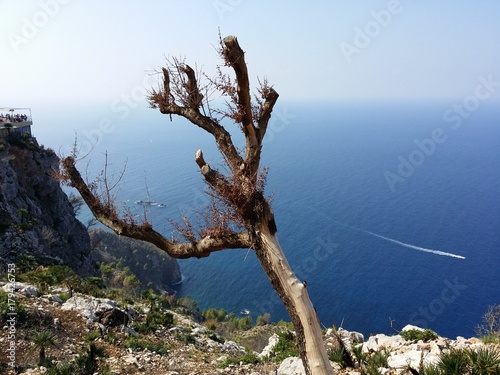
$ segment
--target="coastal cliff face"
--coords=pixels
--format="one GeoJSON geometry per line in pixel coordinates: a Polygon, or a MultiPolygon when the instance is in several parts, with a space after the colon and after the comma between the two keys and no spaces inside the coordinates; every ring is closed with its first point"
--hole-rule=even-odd
{"type": "Polygon", "coordinates": [[[113,263],[116,265],[112,268],[117,268],[116,264],[121,263],[123,267],[128,267],[136,277],[140,280],[143,287],[148,288],[150,287],[159,292],[167,291],[169,286],[180,283],[182,279],[180,268],[177,260],[172,258],[167,254],[154,246],[148,243],[119,236],[115,234],[102,230],[92,230],[90,233],[92,245],[92,257],[99,263],[103,262],[107,264],[113,263]]]}
{"type": "Polygon", "coordinates": [[[0,139],[0,268],[8,263],[19,263],[24,256],[29,255],[35,257],[36,263],[41,265],[62,264],[69,266],[81,277],[92,276],[101,276],[98,263],[119,263],[130,269],[140,282],[143,288],[152,287],[158,291],[165,291],[169,286],[181,282],[181,273],[177,261],[150,244],[117,236],[113,233],[97,230],[90,232],[75,216],[74,208],[58,182],[52,176],[59,164],[59,159],[53,151],[38,145],[34,138],[19,137],[6,140],[0,139]]]}
{"type": "Polygon", "coordinates": [[[5,264],[10,262],[14,263],[23,255],[33,255],[41,264],[66,264],[72,268],[81,276],[97,275],[98,270],[90,255],[91,248],[89,235],[84,225],[76,219],[73,208],[58,182],[51,177],[52,170],[58,167],[59,159],[53,151],[39,146],[34,138],[18,138],[8,142],[0,139],[0,261],[5,264]]]}

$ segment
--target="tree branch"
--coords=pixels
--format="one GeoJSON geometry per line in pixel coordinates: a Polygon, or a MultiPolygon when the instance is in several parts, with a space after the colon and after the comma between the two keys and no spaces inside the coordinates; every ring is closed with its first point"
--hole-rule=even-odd
{"type": "MultiPolygon", "coordinates": [[[[244,57],[244,53],[239,44],[235,36],[228,36],[223,39],[225,47],[221,52],[227,64],[232,67],[235,73],[237,83],[238,109],[241,114],[241,122],[246,140],[246,153],[245,160],[247,164],[256,164],[252,162],[260,151],[261,137],[257,135],[257,130],[254,125],[252,117],[252,111],[249,80],[246,63],[244,57]]],[[[253,171],[256,166],[252,166],[253,171]]],[[[257,167],[258,170],[258,162],[257,167]]]]}
{"type": "Polygon", "coordinates": [[[187,103],[191,103],[187,106],[181,106],[175,103],[176,96],[171,92],[171,82],[169,70],[165,68],[162,69],[164,78],[163,91],[158,92],[153,90],[149,98],[150,105],[154,108],[158,108],[162,114],[178,115],[185,118],[192,123],[213,135],[218,147],[225,157],[233,163],[233,168],[243,164],[243,160],[237,151],[233,143],[229,132],[214,119],[203,115],[199,109],[203,97],[198,88],[194,72],[188,65],[176,66],[182,72],[188,77],[188,82],[182,85],[185,91],[179,99],[181,101],[187,103]]]}
{"type": "Polygon", "coordinates": [[[247,232],[234,232],[218,236],[210,237],[206,237],[196,241],[185,243],[177,243],[169,240],[153,229],[149,223],[145,223],[138,225],[131,221],[127,221],[120,218],[114,205],[110,203],[103,205],[98,198],[92,192],[82,178],[75,166],[75,160],[71,157],[66,157],[62,161],[63,174],[71,186],[77,189],[97,220],[99,221],[119,235],[149,242],[155,245],[160,249],[166,252],[173,258],[207,257],[213,252],[227,249],[248,248],[252,247],[252,243],[247,232]]]}
{"type": "Polygon", "coordinates": [[[263,139],[267,130],[267,126],[270,119],[273,108],[278,99],[279,95],[272,87],[268,87],[266,81],[261,89],[261,93],[265,101],[261,104],[259,117],[258,122],[258,128],[260,131],[260,143],[263,139]]]}
{"type": "Polygon", "coordinates": [[[194,70],[188,65],[180,65],[180,70],[185,73],[188,79],[187,83],[184,86],[186,90],[188,101],[187,105],[192,108],[199,110],[202,103],[203,97],[199,90],[194,70]]]}

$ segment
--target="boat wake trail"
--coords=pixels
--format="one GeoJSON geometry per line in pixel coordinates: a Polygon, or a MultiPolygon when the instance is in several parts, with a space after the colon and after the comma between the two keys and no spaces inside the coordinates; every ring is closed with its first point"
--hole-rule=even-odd
{"type": "MultiPolygon", "coordinates": [[[[465,259],[465,257],[460,255],[433,249],[430,249],[414,245],[402,242],[398,240],[394,239],[372,232],[359,228],[346,224],[340,222],[331,218],[324,214],[320,213],[323,216],[327,218],[331,221],[354,230],[359,231],[372,236],[397,244],[404,247],[419,251],[430,253],[437,255],[451,257],[459,259],[465,259]]],[[[319,212],[309,207],[309,208],[319,214],[319,212]]]]}
{"type": "MultiPolygon", "coordinates": [[[[426,252],[442,256],[446,256],[461,259],[465,259],[465,257],[463,256],[438,250],[430,249],[406,243],[390,238],[381,235],[368,231],[358,228],[350,226],[347,226],[351,228],[368,234],[385,240],[405,247],[419,251],[426,252]]],[[[344,225],[346,224],[341,224],[344,225]]]]}

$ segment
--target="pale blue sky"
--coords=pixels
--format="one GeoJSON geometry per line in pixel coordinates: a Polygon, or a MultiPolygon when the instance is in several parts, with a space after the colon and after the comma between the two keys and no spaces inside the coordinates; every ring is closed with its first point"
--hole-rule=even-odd
{"type": "MultiPolygon", "coordinates": [[[[455,0],[314,1],[274,1],[224,0],[193,1],[67,0],[0,0],[0,60],[0,106],[55,106],[71,103],[108,105],[124,95],[138,96],[154,83],[146,71],[162,66],[165,55],[186,56],[188,63],[204,66],[210,75],[219,59],[213,47],[217,45],[219,27],[223,36],[230,34],[236,35],[245,51],[252,79],[266,76],[284,100],[386,99],[425,98],[463,98],[473,93],[481,77],[500,82],[500,1],[492,0],[469,1],[455,0]]],[[[493,97],[500,98],[500,91],[496,87],[493,97]]]]}

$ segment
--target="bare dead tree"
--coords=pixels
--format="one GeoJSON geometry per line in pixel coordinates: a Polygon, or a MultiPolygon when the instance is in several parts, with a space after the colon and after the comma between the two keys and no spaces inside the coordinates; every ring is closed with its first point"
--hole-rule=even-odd
{"type": "Polygon", "coordinates": [[[199,74],[180,59],[167,60],[168,64],[162,71],[162,83],[158,89],[153,89],[148,98],[151,107],[157,109],[163,114],[180,116],[212,135],[226,165],[225,171],[214,168],[205,161],[202,150],[196,151],[195,160],[209,189],[211,204],[201,217],[204,224],[198,232],[186,218],[177,227],[186,238],[186,242],[171,241],[153,229],[149,222],[135,223],[130,216],[121,218],[116,207],[106,194],[99,194],[83,180],[75,165],[74,155],[61,159],[62,178],[78,190],[96,218],[118,234],[152,243],[175,258],[206,257],[217,250],[245,248],[253,249],[273,287],[283,302],[295,327],[301,356],[307,374],[333,374],[323,342],[319,321],[304,284],[295,276],[279,244],[273,210],[264,193],[266,170],[260,167],[262,146],[272,112],[279,95],[266,80],[259,82],[258,95],[252,99],[247,68],[244,53],[235,36],[229,36],[220,41],[220,53],[225,65],[234,73],[234,78],[219,68],[217,77],[202,85],[198,82],[199,74]],[[233,143],[230,133],[221,123],[223,118],[228,118],[238,125],[245,137],[245,149],[240,152],[233,143]],[[226,100],[226,109],[213,109],[209,95],[214,92],[219,92],[226,100]]]}

